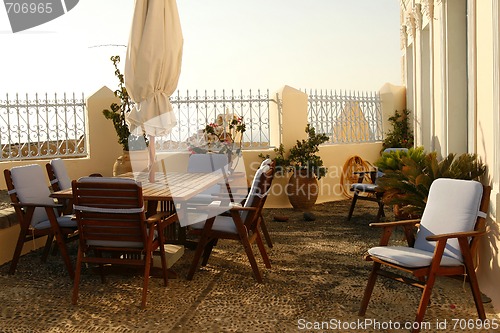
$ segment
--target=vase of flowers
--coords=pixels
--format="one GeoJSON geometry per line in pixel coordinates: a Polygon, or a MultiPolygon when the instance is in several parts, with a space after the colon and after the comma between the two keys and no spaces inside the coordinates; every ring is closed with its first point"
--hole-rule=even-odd
{"type": "Polygon", "coordinates": [[[207,124],[204,128],[199,130],[195,135],[188,139],[188,149],[193,154],[205,154],[207,153],[228,154],[228,160],[231,164],[235,156],[239,156],[241,152],[243,140],[243,133],[245,132],[246,128],[243,118],[226,110],[225,114],[220,114],[216,117],[215,121],[207,124]]]}

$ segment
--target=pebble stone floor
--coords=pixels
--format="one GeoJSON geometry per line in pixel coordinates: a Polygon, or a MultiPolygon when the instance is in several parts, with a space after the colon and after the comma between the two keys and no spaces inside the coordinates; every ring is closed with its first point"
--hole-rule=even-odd
{"type": "MultiPolygon", "coordinates": [[[[346,200],[316,205],[312,211],[317,219],[313,221],[304,221],[302,212],[291,209],[265,209],[264,216],[274,242],[274,247],[268,251],[273,267],[267,270],[257,254],[257,259],[263,273],[264,283],[256,283],[245,255],[240,245],[230,241],[220,241],[214,251],[207,267],[198,270],[191,282],[185,279],[193,254],[193,250],[186,250],[184,255],[173,267],[179,278],[169,280],[168,288],[163,287],[161,279],[153,278],[150,282],[147,309],[140,310],[141,276],[136,273],[107,275],[106,283],[102,284],[99,277],[90,268],[83,271],[78,306],[70,304],[72,285],[59,256],[51,256],[45,264],[40,262],[41,251],[35,251],[22,257],[15,275],[8,275],[8,264],[0,266],[0,332],[283,332],[408,332],[403,329],[396,329],[395,323],[411,322],[414,318],[420,294],[418,289],[380,278],[377,283],[365,318],[357,316],[361,297],[367,280],[370,264],[362,260],[365,251],[378,243],[379,231],[368,226],[377,211],[372,202],[360,202],[350,223],[345,220],[350,202],[346,200]],[[289,216],[288,222],[273,222],[273,216],[289,216]],[[380,326],[359,326],[366,319],[380,326]]],[[[458,279],[439,278],[434,289],[432,300],[424,319],[431,325],[425,332],[499,332],[500,329],[485,329],[462,327],[478,318],[468,286],[458,279]]],[[[490,302],[485,307],[490,324],[500,323],[490,302]]],[[[75,261],[76,243],[69,247],[75,261]]],[[[395,234],[396,241],[402,241],[402,232],[395,234]]],[[[393,215],[387,211],[388,220],[393,215]]]]}

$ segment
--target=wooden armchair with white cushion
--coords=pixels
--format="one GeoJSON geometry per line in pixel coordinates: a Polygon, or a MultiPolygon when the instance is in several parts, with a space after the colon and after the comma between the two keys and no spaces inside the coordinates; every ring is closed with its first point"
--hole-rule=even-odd
{"type": "MultiPolygon", "coordinates": [[[[360,307],[359,315],[364,316],[378,275],[418,287],[423,290],[417,312],[415,322],[422,323],[430,299],[433,287],[437,276],[467,276],[480,320],[485,320],[485,314],[475,270],[474,259],[480,237],[485,234],[485,220],[489,205],[489,197],[491,189],[478,182],[474,181],[440,178],[433,182],[430,189],[426,206],[421,220],[417,220],[375,223],[370,225],[383,228],[382,236],[379,245],[368,250],[366,260],[374,262],[360,307]],[[389,240],[393,229],[398,226],[403,227],[409,246],[388,246],[389,240]],[[415,226],[419,227],[415,238],[414,230],[415,226]]],[[[419,332],[416,328],[412,332],[419,332]]]]}

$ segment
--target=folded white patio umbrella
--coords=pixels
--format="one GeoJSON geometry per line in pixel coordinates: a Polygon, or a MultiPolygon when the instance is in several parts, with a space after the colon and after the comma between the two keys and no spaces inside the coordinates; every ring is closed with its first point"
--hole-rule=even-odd
{"type": "Polygon", "coordinates": [[[167,135],[177,123],[169,99],[176,89],[181,69],[183,39],[177,7],[175,0],[136,0],[134,15],[127,52],[124,75],[127,92],[136,104],[126,118],[131,133],[139,136],[145,133],[149,138],[149,159],[150,181],[154,181],[153,167],[155,159],[155,137],[167,135]]]}

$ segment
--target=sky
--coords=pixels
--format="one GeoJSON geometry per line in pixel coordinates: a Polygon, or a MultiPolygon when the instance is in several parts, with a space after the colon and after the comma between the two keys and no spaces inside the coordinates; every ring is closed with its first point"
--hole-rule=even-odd
{"type": "MultiPolygon", "coordinates": [[[[182,67],[178,87],[180,91],[247,90],[268,89],[273,93],[286,85],[299,89],[370,91],[379,90],[384,83],[401,84],[399,36],[399,1],[393,0],[177,0],[184,41],[182,67]]],[[[82,92],[88,97],[104,85],[116,90],[117,84],[112,63],[109,58],[114,55],[121,55],[123,68],[134,7],[134,0],[80,0],[78,5],[61,17],[23,32],[12,33],[5,7],[0,6],[0,101],[6,94],[82,92]]]]}

